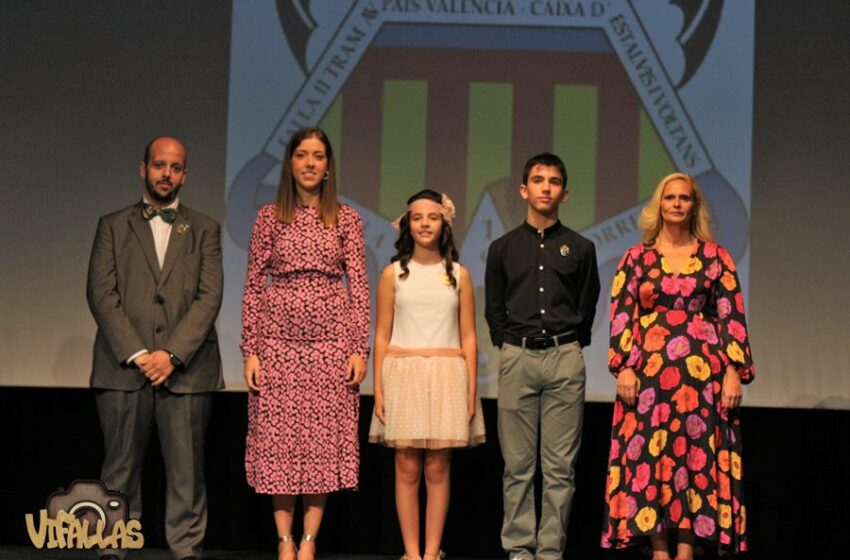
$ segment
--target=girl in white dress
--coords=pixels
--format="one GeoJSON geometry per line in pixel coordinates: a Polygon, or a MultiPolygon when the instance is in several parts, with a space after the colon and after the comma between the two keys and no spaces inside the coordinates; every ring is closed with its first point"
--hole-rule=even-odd
{"type": "Polygon", "coordinates": [[[484,442],[484,423],[477,391],[477,350],[473,286],[467,269],[456,262],[459,257],[453,243],[451,225],[455,209],[448,197],[431,190],[423,190],[408,199],[408,208],[398,222],[399,238],[395,244],[397,253],[382,273],[378,288],[377,316],[374,347],[375,405],[369,436],[369,441],[395,448],[396,505],[405,548],[404,560],[430,560],[444,557],[440,545],[448,509],[451,448],[474,446],[484,442]],[[420,557],[419,484],[424,468],[427,496],[424,555],[420,557]]]}

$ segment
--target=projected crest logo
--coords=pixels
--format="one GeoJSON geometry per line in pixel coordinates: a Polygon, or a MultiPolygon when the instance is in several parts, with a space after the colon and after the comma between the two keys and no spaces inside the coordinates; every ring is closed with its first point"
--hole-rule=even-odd
{"type": "MultiPolygon", "coordinates": [[[[568,165],[570,198],[562,210],[561,220],[596,243],[603,286],[609,285],[616,264],[625,249],[641,239],[634,221],[660,177],[677,169],[697,176],[716,216],[718,236],[740,262],[747,250],[750,160],[752,4],[710,0],[679,0],[674,2],[582,1],[413,0],[338,2],[279,0],[277,4],[235,3],[234,16],[229,145],[225,265],[237,279],[244,276],[244,253],[258,207],[274,200],[284,147],[292,131],[317,123],[327,131],[335,147],[343,199],[365,218],[371,283],[392,255],[395,232],[390,226],[411,193],[426,187],[448,193],[459,206],[455,229],[462,261],[471,271],[477,289],[481,395],[495,396],[496,358],[483,317],[484,260],[489,243],[522,222],[525,211],[517,192],[525,159],[538,152],[555,151],[568,165]]],[[[592,372],[606,372],[607,294],[601,298],[587,367],[592,372]]],[[[589,377],[588,395],[613,395],[606,375],[589,377]]],[[[238,340],[238,311],[234,309],[231,336],[238,340]]]]}

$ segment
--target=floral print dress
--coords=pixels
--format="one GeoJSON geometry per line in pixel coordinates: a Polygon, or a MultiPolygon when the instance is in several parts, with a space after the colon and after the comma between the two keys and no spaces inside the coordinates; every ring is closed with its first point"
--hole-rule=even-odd
{"type": "Polygon", "coordinates": [[[315,208],[299,206],[290,225],[277,221],[273,204],[259,210],[250,241],[247,278],[243,298],[243,325],[241,349],[244,357],[259,356],[261,374],[258,392],[249,392],[245,465],[248,483],[260,494],[317,494],[358,487],[359,445],[358,437],[359,393],[345,385],[347,360],[355,353],[367,359],[370,313],[362,219],[350,206],[339,206],[337,227],[326,228],[315,208]]]}
{"type": "Polygon", "coordinates": [[[752,381],[754,372],[747,335],[743,301],[733,260],[725,249],[712,242],[698,242],[681,272],[674,274],[662,254],[651,246],[640,244],[629,249],[621,260],[612,287],[609,369],[616,377],[624,368],[633,368],[640,383],[636,405],[629,408],[619,397],[615,401],[607,481],[602,547],[623,547],[632,544],[635,538],[672,529],[690,530],[698,537],[717,541],[721,555],[746,551],[746,510],[743,497],[739,409],[721,409],[721,386],[727,364],[732,364],[740,373],[742,384],[752,381]]]}

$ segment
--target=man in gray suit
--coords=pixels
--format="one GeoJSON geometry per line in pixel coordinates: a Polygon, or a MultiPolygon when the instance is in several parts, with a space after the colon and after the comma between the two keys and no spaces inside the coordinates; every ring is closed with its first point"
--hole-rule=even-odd
{"type": "MultiPolygon", "coordinates": [[[[222,299],[223,279],[219,223],[179,202],[177,196],[187,177],[185,148],[176,138],[158,137],[148,145],[139,169],[145,186],[141,202],[100,218],[89,264],[87,300],[98,327],[94,348],[91,386],[97,390],[96,402],[104,438],[105,456],[100,477],[109,489],[123,492],[128,498],[131,519],[141,516],[140,480],[142,466],[152,426],[156,424],[165,464],[166,484],[166,539],[176,559],[200,558],[206,525],[206,497],[204,473],[204,441],[213,392],[224,387],[215,323],[222,299]]],[[[115,550],[117,557],[123,556],[124,550],[115,550]]]]}

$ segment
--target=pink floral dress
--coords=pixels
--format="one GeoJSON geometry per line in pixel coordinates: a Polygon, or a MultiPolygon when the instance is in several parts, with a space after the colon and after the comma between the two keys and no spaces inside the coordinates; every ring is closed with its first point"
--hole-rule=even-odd
{"type": "Polygon", "coordinates": [[[615,275],[612,291],[609,367],[614,376],[627,367],[633,368],[640,383],[637,404],[631,408],[617,398],[614,408],[606,492],[605,523],[602,540],[604,548],[632,545],[634,538],[672,529],[688,529],[701,538],[717,541],[720,554],[746,551],[746,510],[743,497],[739,409],[721,410],[721,385],[727,363],[737,367],[743,383],[752,381],[754,373],[746,329],[743,301],[733,260],[725,249],[712,242],[698,242],[683,271],[674,275],[661,254],[650,246],[638,245],[626,252],[615,275]]]}
{"type": "Polygon", "coordinates": [[[316,209],[299,206],[291,224],[283,224],[276,219],[273,204],[260,209],[251,236],[242,311],[243,331],[241,349],[244,356],[258,355],[261,369],[260,390],[249,394],[249,420],[245,462],[248,483],[260,494],[314,494],[358,487],[359,449],[357,427],[359,412],[359,393],[345,386],[346,366],[350,354],[368,355],[369,297],[362,222],[356,212],[348,206],[340,206],[337,227],[325,228],[316,209]]]}

